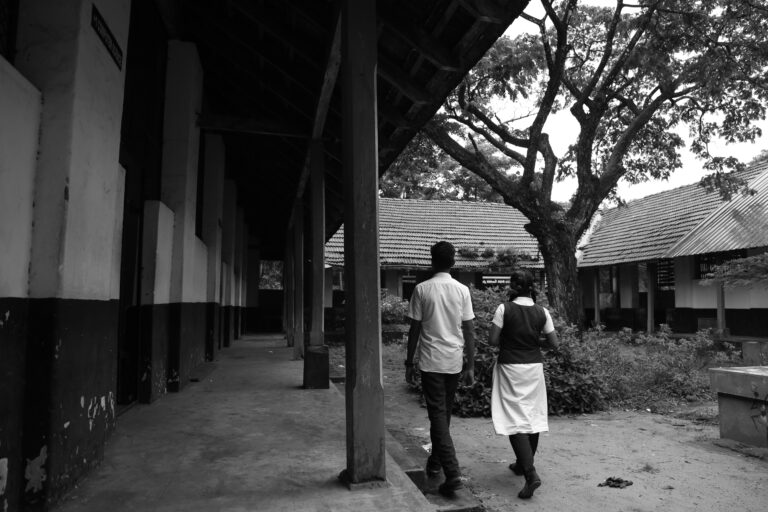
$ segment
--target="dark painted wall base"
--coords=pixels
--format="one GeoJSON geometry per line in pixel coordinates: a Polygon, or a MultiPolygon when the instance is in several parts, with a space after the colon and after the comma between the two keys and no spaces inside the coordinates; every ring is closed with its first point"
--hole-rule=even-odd
{"type": "Polygon", "coordinates": [[[305,349],[303,379],[303,387],[307,389],[328,389],[330,380],[329,371],[329,350],[327,345],[320,346],[307,346],[305,349]]]}
{"type": "Polygon", "coordinates": [[[220,306],[216,303],[206,303],[206,329],[205,352],[205,357],[206,361],[214,361],[221,346],[220,341],[221,330],[220,326],[221,316],[220,306]]]}
{"type": "Polygon", "coordinates": [[[65,299],[30,299],[28,310],[26,381],[24,392],[24,418],[23,455],[26,460],[24,504],[27,511],[45,510],[76,484],[80,478],[102,459],[105,441],[115,426],[118,302],[65,299]]]}
{"type": "MultiPolygon", "coordinates": [[[[726,325],[732,335],[743,336],[768,337],[768,308],[756,308],[754,309],[726,309],[726,325]]],[[[675,332],[696,332],[699,328],[716,327],[717,309],[676,308],[670,312],[673,320],[669,323],[675,332]]]]}
{"type": "Polygon", "coordinates": [[[29,323],[28,315],[29,300],[20,298],[0,298],[0,460],[6,460],[5,494],[0,494],[0,507],[6,506],[8,511],[21,509],[22,494],[25,486],[24,473],[25,467],[22,446],[24,398],[23,390],[25,378],[26,336],[29,323]]]}
{"type": "Polygon", "coordinates": [[[177,392],[184,388],[188,382],[193,369],[205,361],[206,328],[206,303],[175,303],[170,305],[170,319],[171,325],[168,350],[167,386],[169,392],[177,392]]]}
{"type": "Polygon", "coordinates": [[[234,308],[231,306],[224,306],[221,308],[222,324],[222,347],[229,347],[234,338],[234,308]]]}
{"type": "Polygon", "coordinates": [[[167,304],[159,305],[141,305],[141,326],[140,352],[141,368],[140,373],[138,398],[140,403],[149,403],[153,402],[167,393],[168,354],[171,325],[171,307],[167,304]]]}
{"type": "MultiPolygon", "coordinates": [[[[674,332],[685,333],[694,333],[701,329],[716,327],[716,318],[717,314],[715,309],[671,308],[655,310],[655,324],[667,323],[674,332]]],[[[756,308],[754,309],[726,309],[726,325],[733,336],[744,336],[768,337],[768,308],[756,308]]],[[[617,330],[627,327],[637,331],[646,330],[646,311],[643,307],[638,309],[601,310],[601,321],[608,330],[617,330]]],[[[585,308],[585,321],[588,327],[592,325],[594,317],[594,308],[585,308]]]]}

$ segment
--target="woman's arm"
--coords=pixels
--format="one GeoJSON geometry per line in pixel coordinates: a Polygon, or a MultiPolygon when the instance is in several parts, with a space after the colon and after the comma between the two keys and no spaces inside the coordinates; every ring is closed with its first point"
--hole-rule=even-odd
{"type": "Polygon", "coordinates": [[[553,330],[552,332],[546,334],[546,340],[544,344],[547,348],[552,349],[557,349],[559,344],[559,340],[557,334],[557,332],[553,330]]]}
{"type": "Polygon", "coordinates": [[[496,325],[492,323],[490,327],[489,338],[489,344],[492,346],[499,346],[499,339],[501,328],[496,325]]]}

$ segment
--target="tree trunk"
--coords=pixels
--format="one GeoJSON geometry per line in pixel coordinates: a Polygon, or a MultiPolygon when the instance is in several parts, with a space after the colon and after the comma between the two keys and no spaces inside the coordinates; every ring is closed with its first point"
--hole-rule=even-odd
{"type": "Polygon", "coordinates": [[[581,289],[577,274],[576,249],[576,239],[568,229],[561,225],[538,228],[529,224],[529,229],[538,240],[544,261],[544,265],[547,278],[547,297],[550,305],[568,324],[576,324],[580,329],[584,324],[584,313],[582,305],[581,289]]]}

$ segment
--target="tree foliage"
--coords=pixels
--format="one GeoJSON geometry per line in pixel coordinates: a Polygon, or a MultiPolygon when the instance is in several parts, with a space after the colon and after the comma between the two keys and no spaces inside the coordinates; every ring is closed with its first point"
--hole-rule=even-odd
{"type": "Polygon", "coordinates": [[[731,260],[719,265],[715,266],[712,271],[702,283],[709,284],[721,282],[728,287],[737,287],[755,285],[759,285],[768,286],[768,253],[762,253],[762,254],[731,260]]]}
{"type": "Polygon", "coordinates": [[[730,142],[752,141],[761,134],[754,121],[765,117],[768,94],[766,83],[768,64],[768,2],[764,0],[617,0],[613,7],[599,7],[572,0],[540,0],[545,13],[540,19],[524,13],[516,23],[531,23],[538,33],[500,39],[447,99],[443,111],[423,129],[433,142],[465,168],[480,176],[510,205],[521,211],[530,221],[526,228],[539,242],[550,282],[549,301],[570,321],[580,321],[582,313],[576,273],[575,247],[602,201],[613,196],[620,179],[633,183],[666,178],[681,166],[680,150],[685,143],[677,131],[687,125],[691,142],[690,149],[711,173],[701,183],[728,198],[746,186],[737,172],[745,167],[736,157],[711,154],[708,144],[717,138],[730,142]],[[550,117],[561,111],[569,113],[579,126],[565,155],[555,154],[546,127],[550,117]],[[567,206],[551,201],[554,182],[570,176],[579,184],[567,206]],[[499,103],[506,101],[528,108],[518,119],[504,120],[497,115],[499,103]]]}
{"type": "Polygon", "coordinates": [[[423,134],[418,134],[378,182],[381,197],[402,198],[464,200],[475,201],[501,202],[502,198],[486,181],[455,162],[423,134]]]}

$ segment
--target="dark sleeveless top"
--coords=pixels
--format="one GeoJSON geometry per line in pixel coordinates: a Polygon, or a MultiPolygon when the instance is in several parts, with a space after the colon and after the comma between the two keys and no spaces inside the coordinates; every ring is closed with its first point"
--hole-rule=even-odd
{"type": "Polygon", "coordinates": [[[546,315],[543,308],[537,305],[527,306],[522,306],[513,302],[505,302],[504,321],[500,336],[500,348],[498,358],[498,364],[518,364],[541,363],[543,359],[540,347],[539,338],[546,322],[546,315]]]}

